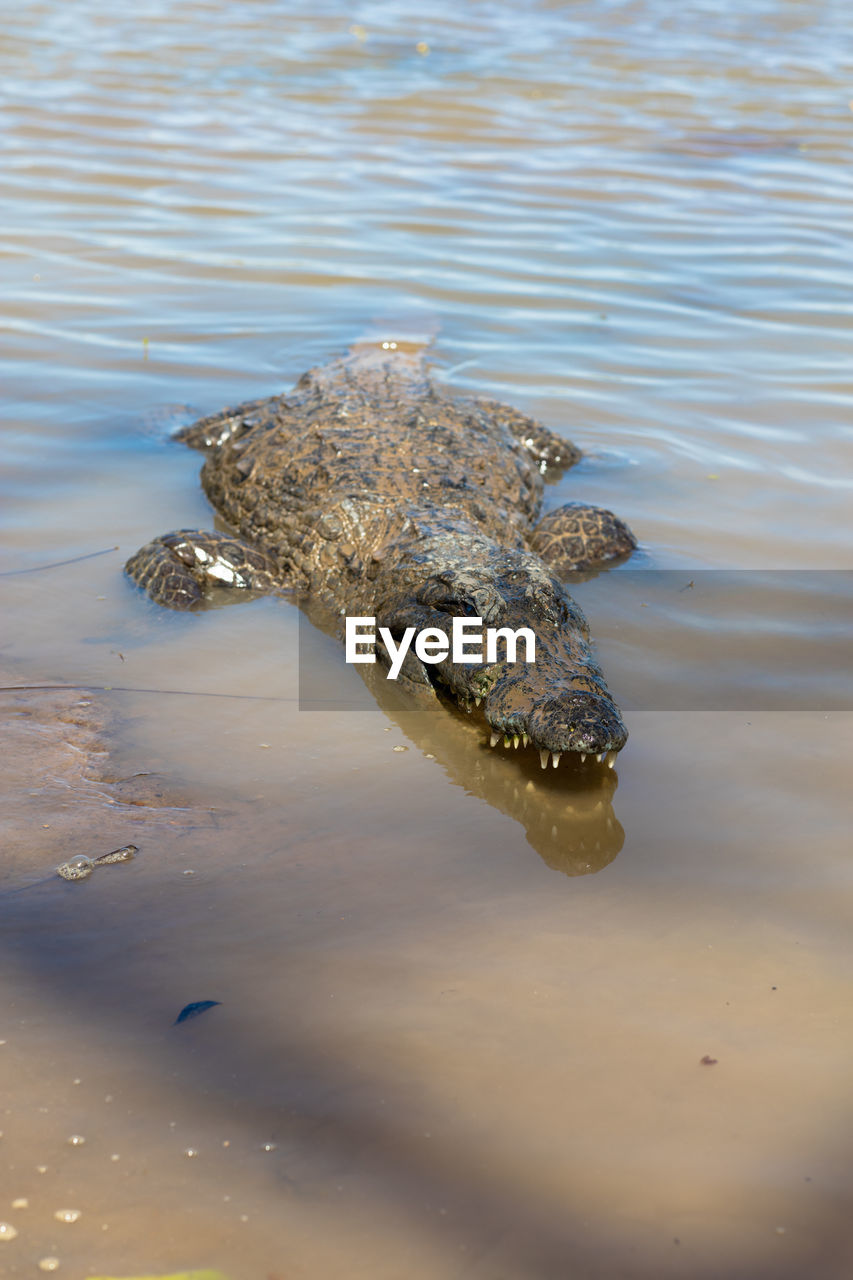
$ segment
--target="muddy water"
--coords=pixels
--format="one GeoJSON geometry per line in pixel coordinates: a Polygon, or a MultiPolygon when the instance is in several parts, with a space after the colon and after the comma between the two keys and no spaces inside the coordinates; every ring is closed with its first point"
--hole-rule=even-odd
{"type": "MultiPolygon", "coordinates": [[[[174,618],[139,598],[120,577],[122,559],[156,532],[211,522],[197,482],[198,457],[167,442],[173,425],[237,399],[273,392],[359,338],[403,335],[426,342],[440,377],[517,404],[577,441],[587,456],[548,495],[613,505],[641,537],[640,567],[674,571],[851,569],[850,62],[848,8],[831,0],[605,4],[435,4],[417,18],[396,0],[360,6],[145,2],[128,9],[82,0],[10,8],[0,38],[3,170],[4,571],[1,579],[4,683],[80,686],[4,696],[4,858],[0,918],[0,1215],[18,1234],[0,1242],[0,1271],[28,1277],[50,1256],[72,1280],[213,1266],[233,1277],[475,1277],[848,1276],[851,1266],[849,761],[853,737],[837,610],[817,609],[815,663],[766,670],[810,585],[808,572],[780,578],[762,617],[767,643],[742,649],[736,681],[715,685],[711,659],[744,632],[743,616],[721,602],[713,627],[688,598],[702,662],[671,638],[679,614],[665,601],[656,633],[635,594],[582,584],[607,663],[643,677],[630,702],[630,741],[614,773],[541,770],[485,747],[478,726],[451,714],[413,714],[343,678],[356,708],[299,711],[300,619],[278,600],[174,618]],[[139,856],[69,885],[50,874],[59,861],[134,841],[139,856]],[[105,554],[55,570],[38,567],[99,550],[105,554]],[[175,1026],[187,1003],[220,1002],[175,1026]]],[[[314,633],[311,670],[342,680],[334,645],[314,633]]]]}

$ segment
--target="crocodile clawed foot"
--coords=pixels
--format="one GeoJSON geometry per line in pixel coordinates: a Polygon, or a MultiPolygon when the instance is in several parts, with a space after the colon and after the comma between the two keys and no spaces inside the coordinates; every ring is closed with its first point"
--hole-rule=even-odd
{"type": "Polygon", "coordinates": [[[126,563],[125,572],[159,604],[177,610],[191,610],[202,604],[213,592],[228,588],[236,592],[273,590],[277,584],[275,566],[262,551],[232,536],[193,530],[181,530],[157,538],[142,548],[126,563]]]}
{"type": "Polygon", "coordinates": [[[531,548],[542,558],[552,571],[559,575],[592,568],[626,556],[637,547],[637,539],[626,524],[607,509],[579,503],[568,503],[544,516],[533,529],[530,539],[531,548]]]}

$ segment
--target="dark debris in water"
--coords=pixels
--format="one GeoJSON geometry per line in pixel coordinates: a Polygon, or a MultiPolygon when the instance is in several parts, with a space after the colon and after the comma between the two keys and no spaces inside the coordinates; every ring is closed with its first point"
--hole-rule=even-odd
{"type": "Polygon", "coordinates": [[[173,1025],[177,1025],[181,1023],[196,1017],[213,1007],[218,1006],[221,1002],[214,1000],[205,1000],[188,1003],[179,1013],[173,1025]]]}

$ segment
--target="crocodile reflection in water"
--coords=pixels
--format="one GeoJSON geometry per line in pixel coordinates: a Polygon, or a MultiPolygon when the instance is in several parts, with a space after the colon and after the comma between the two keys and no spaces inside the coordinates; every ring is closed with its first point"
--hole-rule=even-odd
{"type": "Polygon", "coordinates": [[[434,708],[413,709],[406,697],[384,678],[380,668],[361,668],[362,675],[385,716],[400,729],[417,749],[436,761],[452,784],[494,807],[522,826],[529,844],[550,868],[572,877],[596,873],[612,862],[623,848],[624,830],[614,813],[613,800],[618,783],[616,770],[584,768],[578,761],[542,771],[536,758],[520,750],[489,749],[475,717],[448,705],[446,712],[454,718],[451,724],[434,708]]]}
{"type": "Polygon", "coordinates": [[[399,680],[412,695],[435,702],[439,693],[466,709],[480,707],[492,746],[502,739],[532,747],[543,767],[567,754],[613,764],[628,735],[590,648],[587,623],[559,576],[623,556],[637,544],[629,529],[608,510],[571,503],[540,518],[545,471],[570,467],[581,456],[574,446],[514,409],[489,400],[452,395],[429,376],[419,352],[364,347],[304,375],[292,392],[225,411],[179,432],[181,440],[206,452],[201,483],[232,535],[183,530],[154,539],[129,560],[126,571],[157,601],[174,609],[197,608],[213,591],[293,591],[342,620],[344,616],[373,617],[398,641],[409,627],[449,632],[453,617],[480,617],[485,627],[530,628],[536,636],[536,662],[454,663],[448,658],[428,667],[409,651],[399,680]]]}

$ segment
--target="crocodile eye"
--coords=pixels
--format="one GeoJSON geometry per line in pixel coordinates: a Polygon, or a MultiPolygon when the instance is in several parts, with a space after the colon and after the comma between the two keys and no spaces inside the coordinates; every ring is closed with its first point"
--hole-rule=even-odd
{"type": "Polygon", "coordinates": [[[480,617],[488,626],[503,615],[505,605],[493,582],[479,573],[458,573],[452,571],[427,581],[418,593],[418,601],[451,617],[480,617]]]}
{"type": "Polygon", "coordinates": [[[474,617],[478,616],[477,610],[474,604],[468,600],[450,597],[445,600],[437,603],[435,607],[439,608],[443,612],[450,616],[463,617],[474,617]]]}
{"type": "Polygon", "coordinates": [[[419,593],[420,602],[439,612],[451,617],[474,617],[479,616],[476,604],[463,594],[453,594],[446,587],[426,589],[419,593]]]}

